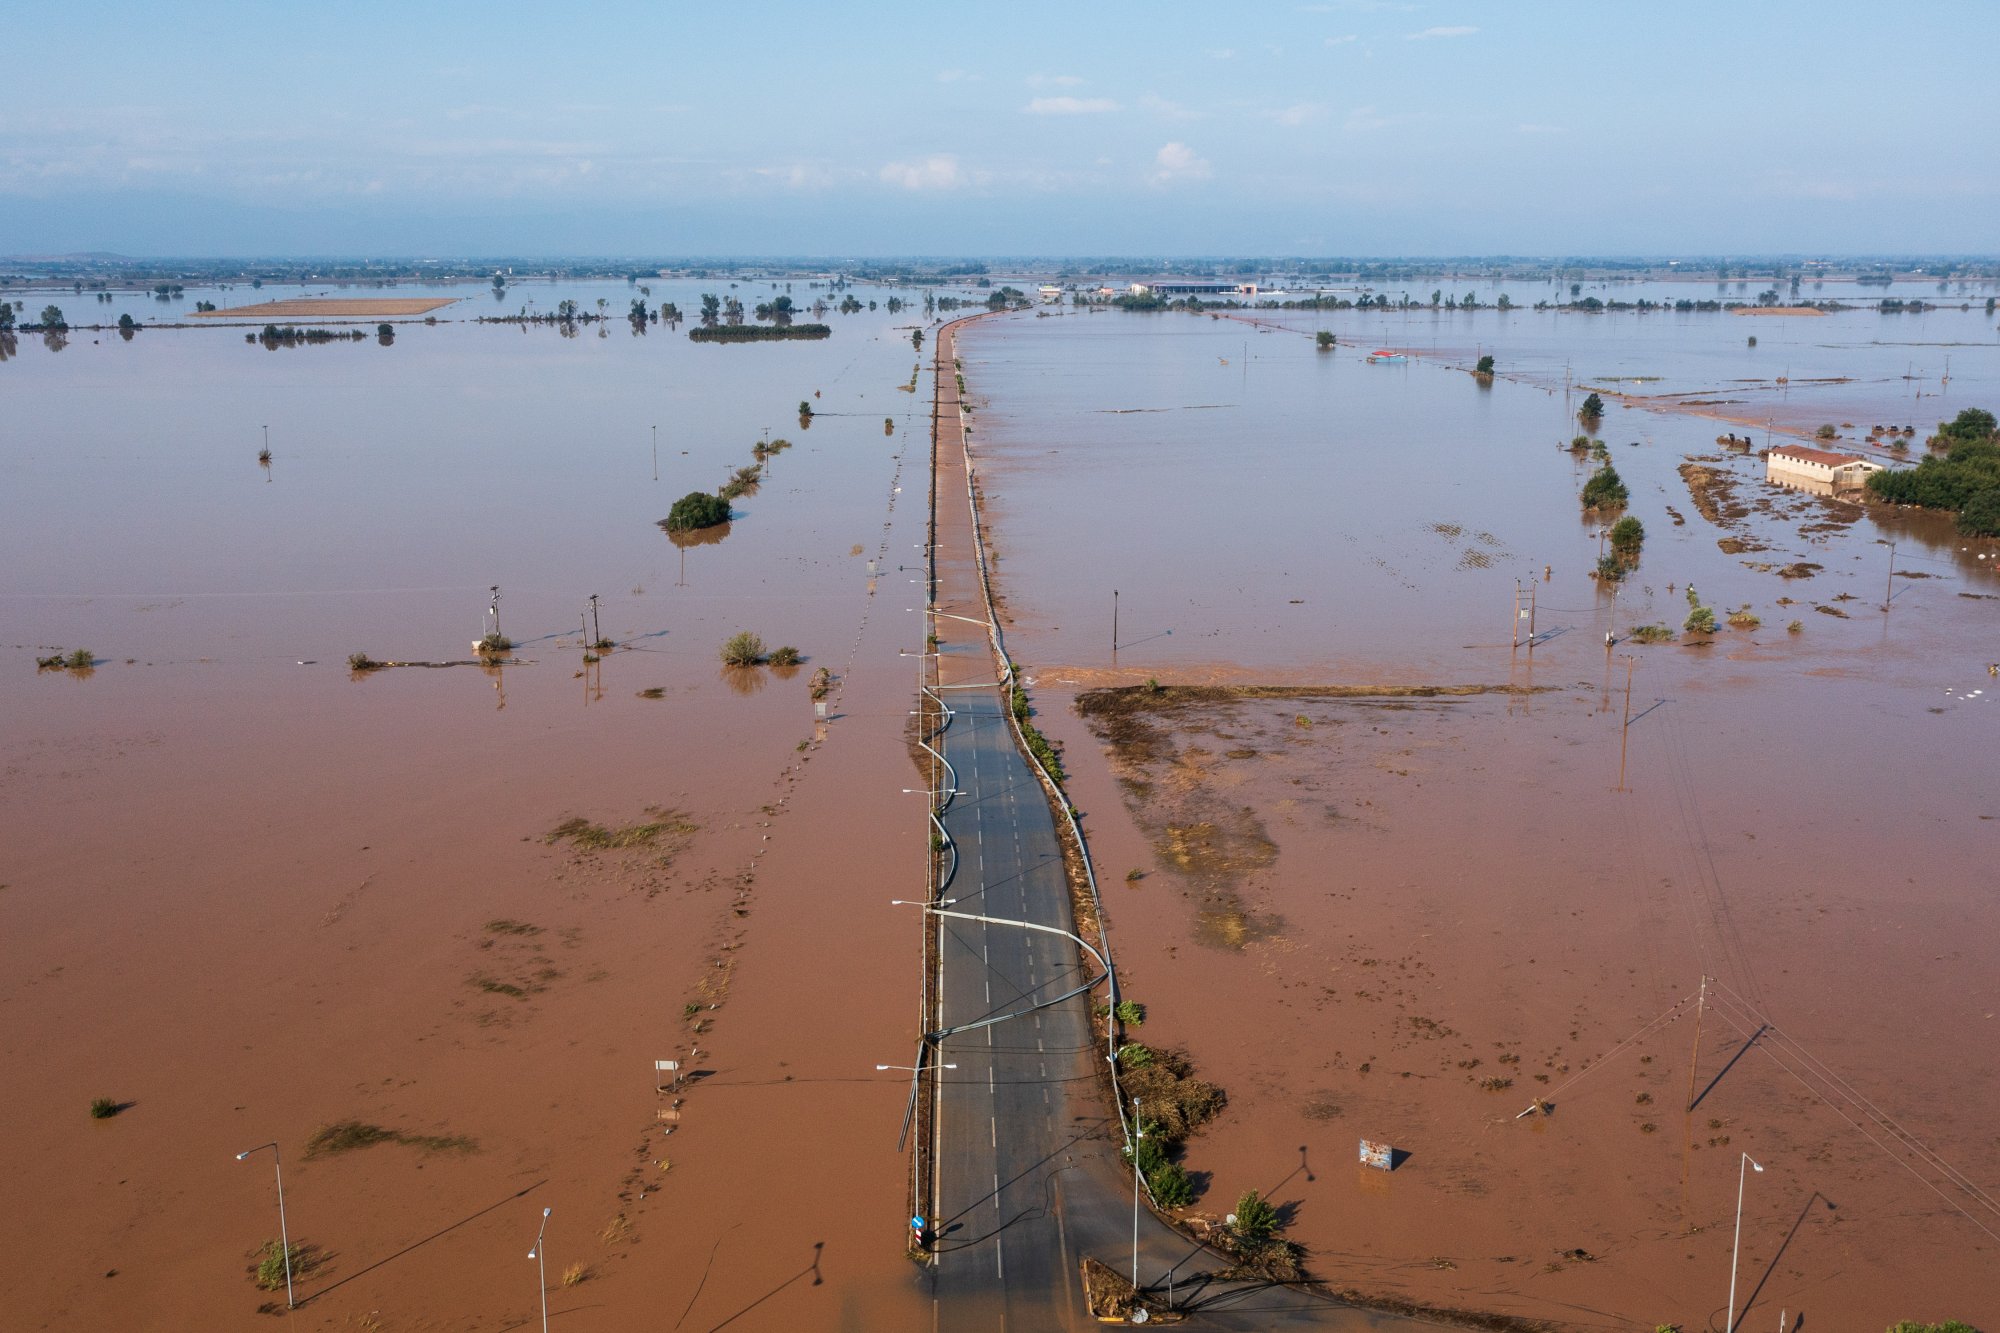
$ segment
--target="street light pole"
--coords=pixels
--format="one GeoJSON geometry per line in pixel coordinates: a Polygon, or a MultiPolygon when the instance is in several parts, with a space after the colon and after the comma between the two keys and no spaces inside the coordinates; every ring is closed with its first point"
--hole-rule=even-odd
{"type": "Polygon", "coordinates": [[[1762,1174],[1764,1168],[1743,1151],[1739,1165],[1739,1185],[1735,1229],[1735,1239],[1732,1246],[1732,1261],[1729,1300],[1724,1333],[1734,1333],[1736,1322],[1735,1298],[1738,1254],[1740,1250],[1741,1218],[1746,1174],[1745,1165],[1762,1174]]]}
{"type": "Polygon", "coordinates": [[[547,1331],[547,1311],[544,1243],[547,1220],[552,1210],[546,1205],[542,1211],[542,1219],[535,1244],[528,1257],[535,1260],[538,1265],[538,1279],[541,1307],[541,1320],[543,1333],[547,1331]]]}
{"type": "Polygon", "coordinates": [[[275,1141],[236,1154],[236,1160],[243,1161],[253,1154],[269,1148],[273,1153],[281,1226],[281,1249],[286,1277],[287,1303],[288,1309],[294,1308],[293,1278],[282,1182],[282,1174],[279,1145],[275,1141]]]}
{"type": "Polygon", "coordinates": [[[1139,1143],[1145,1137],[1140,1114],[1140,1099],[1136,1097],[1132,1099],[1133,1111],[1133,1132],[1132,1145],[1133,1187],[1132,1274],[1133,1298],[1136,1307],[1139,1293],[1138,1274],[1138,1248],[1140,1189],[1140,1154],[1139,1143]]]}

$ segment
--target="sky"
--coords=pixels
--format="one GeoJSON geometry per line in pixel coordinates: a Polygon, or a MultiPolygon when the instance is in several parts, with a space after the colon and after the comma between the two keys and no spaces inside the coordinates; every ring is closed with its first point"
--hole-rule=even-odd
{"type": "Polygon", "coordinates": [[[1008,3],[582,3],[80,1],[13,9],[0,96],[0,255],[108,251],[137,256],[1692,255],[1994,252],[2000,161],[1990,82],[2000,16],[1995,0],[1700,0],[1644,5],[1615,0],[1351,0],[1258,4],[1012,0],[1008,3]]]}

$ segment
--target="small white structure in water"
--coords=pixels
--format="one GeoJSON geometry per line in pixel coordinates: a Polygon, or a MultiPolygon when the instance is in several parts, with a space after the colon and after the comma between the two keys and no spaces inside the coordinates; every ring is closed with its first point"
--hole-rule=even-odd
{"type": "Polygon", "coordinates": [[[1784,485],[1796,485],[1802,482],[1813,483],[1837,490],[1864,486],[1869,473],[1884,470],[1883,465],[1854,454],[1843,454],[1797,445],[1784,445],[1771,448],[1767,455],[1767,480],[1784,485]]]}

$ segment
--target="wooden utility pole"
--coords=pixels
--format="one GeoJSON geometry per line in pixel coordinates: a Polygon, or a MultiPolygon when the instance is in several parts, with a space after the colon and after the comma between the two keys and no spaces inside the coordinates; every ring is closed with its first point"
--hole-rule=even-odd
{"type": "Polygon", "coordinates": [[[596,647],[604,642],[599,621],[599,596],[593,593],[589,599],[591,623],[593,633],[592,646],[596,647]]]}
{"type": "Polygon", "coordinates": [[[1621,728],[1621,752],[1619,782],[1616,790],[1622,793],[1630,790],[1625,786],[1627,758],[1629,743],[1630,708],[1633,672],[1636,662],[1636,657],[1627,657],[1628,677],[1625,690],[1623,722],[1621,728]]]}
{"type": "Polygon", "coordinates": [[[1884,609],[1885,613],[1889,608],[1893,598],[1893,591],[1894,563],[1897,547],[1897,543],[1893,540],[1887,543],[1889,550],[1889,560],[1884,609]]]}
{"type": "Polygon", "coordinates": [[[493,633],[496,638],[500,636],[501,631],[498,610],[498,605],[500,598],[500,589],[498,585],[493,585],[489,588],[491,593],[490,612],[493,622],[493,633]]]}
{"type": "Polygon", "coordinates": [[[1114,607],[1112,641],[1111,645],[1114,658],[1117,651],[1119,642],[1118,625],[1118,605],[1119,591],[1114,588],[1114,607]]]}
{"type": "Polygon", "coordinates": [[[1694,1106],[1698,1056],[1702,1021],[1705,1010],[1706,984],[1707,979],[1704,973],[1701,979],[1695,1025],[1694,1040],[1690,1058],[1690,1073],[1688,1099],[1688,1111],[1691,1112],[1694,1106]]]}

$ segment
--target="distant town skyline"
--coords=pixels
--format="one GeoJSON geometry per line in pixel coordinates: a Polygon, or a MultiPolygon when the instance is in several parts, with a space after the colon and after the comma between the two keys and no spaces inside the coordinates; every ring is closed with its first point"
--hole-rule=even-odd
{"type": "Polygon", "coordinates": [[[518,4],[284,8],[195,2],[165,10],[123,2],[17,16],[14,74],[0,90],[0,254],[112,251],[136,256],[381,254],[970,255],[1587,255],[1990,252],[2000,150],[1977,106],[2000,9],[1979,0],[1944,0],[1897,10],[1849,1],[1742,6],[1703,0],[1666,10],[1560,2],[1510,5],[1346,0],[1256,6],[1031,3],[955,13],[909,4],[839,7],[784,3],[702,9],[608,2],[563,15],[518,4]]]}

